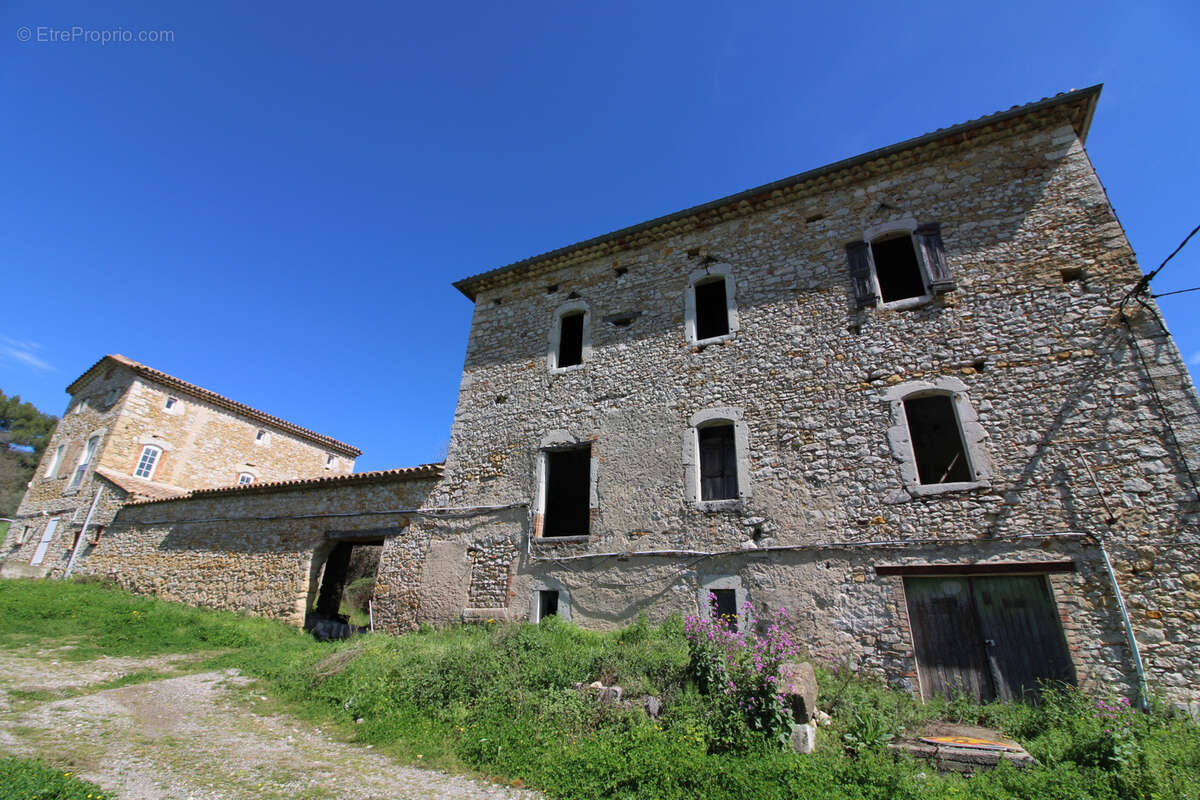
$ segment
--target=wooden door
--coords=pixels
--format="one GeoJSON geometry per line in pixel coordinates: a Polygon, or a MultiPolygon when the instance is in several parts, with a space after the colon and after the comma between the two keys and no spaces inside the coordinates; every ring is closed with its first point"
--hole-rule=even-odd
{"type": "Polygon", "coordinates": [[[1039,681],[1048,680],[1074,683],[1074,672],[1045,575],[905,579],[905,591],[924,698],[965,694],[979,701],[1036,699],[1039,681]]]}
{"type": "Polygon", "coordinates": [[[50,519],[40,539],[34,555],[30,563],[34,566],[41,564],[48,549],[49,545],[53,539],[60,519],[56,517],[50,519]]]}
{"type": "Polygon", "coordinates": [[[1045,576],[998,576],[972,579],[973,600],[979,619],[997,696],[1001,700],[1037,699],[1040,679],[1074,684],[1074,674],[1065,639],[1045,576]]]}
{"type": "Polygon", "coordinates": [[[941,578],[909,578],[904,583],[923,695],[927,699],[939,696],[949,698],[964,694],[982,702],[995,698],[995,693],[976,613],[969,579],[961,577],[941,578]]]}

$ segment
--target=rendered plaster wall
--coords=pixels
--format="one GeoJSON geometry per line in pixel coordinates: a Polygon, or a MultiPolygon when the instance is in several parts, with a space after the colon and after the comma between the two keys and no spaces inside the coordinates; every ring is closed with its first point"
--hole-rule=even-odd
{"type": "Polygon", "coordinates": [[[217,496],[128,505],[123,508],[83,568],[86,573],[109,577],[131,591],[198,606],[243,611],[302,625],[316,595],[321,570],[339,535],[354,535],[384,540],[375,600],[385,621],[405,605],[413,586],[396,579],[406,570],[419,573],[427,548],[427,537],[422,537],[411,510],[422,506],[434,478],[389,477],[383,480],[349,485],[330,484],[285,490],[250,487],[217,496]]]}
{"type": "MultiPolygon", "coordinates": [[[[1200,533],[1193,476],[1200,463],[1197,397],[1177,350],[1150,313],[1131,302],[1127,328],[1118,315],[1119,303],[1141,272],[1076,134],[1061,118],[1036,117],[1009,131],[988,133],[868,168],[852,181],[828,181],[806,194],[602,257],[579,259],[478,294],[439,504],[528,503],[538,511],[538,454],[548,433],[591,444],[594,473],[591,531],[584,540],[528,539],[531,517],[499,522],[490,534],[537,558],[649,550],[743,551],[771,545],[811,548],[768,581],[746,583],[753,602],[776,590],[807,619],[814,648],[844,654],[900,680],[911,671],[911,641],[903,642],[902,616],[869,566],[885,560],[954,558],[958,564],[1014,556],[1004,536],[1081,532],[1107,538],[1155,686],[1180,703],[1200,700],[1200,581],[1194,552],[1200,533]],[[988,479],[966,490],[927,495],[914,490],[892,430],[896,387],[935,385],[953,378],[973,416],[988,479]],[[939,223],[957,289],[914,307],[855,309],[844,244],[903,219],[939,223]],[[715,511],[689,500],[685,458],[692,417],[714,408],[737,409],[746,427],[750,496],[715,511]],[[689,345],[684,328],[688,282],[705,260],[727,269],[735,284],[739,329],[716,344],[689,345]],[[591,354],[581,367],[557,372],[547,368],[547,333],[566,297],[589,308],[591,354]],[[864,544],[899,540],[901,553],[864,544]],[[840,618],[864,621],[838,628],[840,618]]],[[[597,627],[629,622],[639,609],[687,610],[697,593],[687,555],[661,561],[640,557],[547,562],[515,557],[509,601],[514,618],[528,615],[530,580],[549,575],[571,589],[574,620],[597,627]]],[[[1080,671],[1090,681],[1126,681],[1132,666],[1112,620],[1112,593],[1098,576],[1097,548],[1077,546],[1078,573],[1050,579],[1072,598],[1064,608],[1080,671]]],[[[706,569],[734,574],[747,555],[706,560],[706,569]]]]}

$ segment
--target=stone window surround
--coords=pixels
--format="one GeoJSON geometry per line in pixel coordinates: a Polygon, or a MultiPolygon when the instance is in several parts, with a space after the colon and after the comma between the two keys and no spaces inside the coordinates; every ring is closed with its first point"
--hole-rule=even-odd
{"type": "Polygon", "coordinates": [[[988,435],[979,424],[977,415],[966,395],[966,386],[961,380],[951,377],[941,377],[926,381],[913,381],[897,384],[879,396],[880,400],[890,404],[891,424],[886,435],[894,457],[900,464],[901,475],[905,488],[911,496],[917,497],[989,487],[991,476],[991,466],[984,444],[988,435]],[[976,479],[972,481],[937,484],[920,484],[903,402],[909,398],[939,394],[949,396],[952,401],[970,470],[976,479]]]}
{"type": "Polygon", "coordinates": [[[897,310],[917,307],[929,303],[934,296],[930,284],[929,269],[925,261],[921,248],[916,246],[913,236],[918,226],[917,220],[912,217],[904,217],[868,227],[863,233],[863,239],[867,244],[867,257],[871,265],[871,280],[876,295],[879,299],[877,307],[897,310]],[[871,246],[873,240],[885,237],[898,233],[908,233],[926,293],[918,297],[906,298],[886,303],[882,301],[882,295],[877,278],[873,252],[871,246]]]}
{"type": "Polygon", "coordinates": [[[698,615],[701,619],[712,620],[712,608],[708,595],[714,590],[734,590],[737,611],[738,631],[746,631],[749,621],[745,605],[748,599],[748,593],[743,584],[741,576],[725,574],[700,578],[700,583],[697,593],[698,615]]]}
{"type": "Polygon", "coordinates": [[[540,442],[535,464],[535,483],[534,502],[531,507],[532,519],[532,538],[542,543],[554,543],[586,541],[590,539],[590,534],[578,536],[559,536],[546,538],[542,537],[542,529],[544,521],[548,470],[548,452],[556,450],[567,450],[589,445],[591,449],[589,476],[589,513],[594,513],[599,506],[597,487],[598,469],[599,460],[597,456],[595,439],[587,436],[575,437],[567,431],[559,429],[546,434],[540,442]]]}
{"type": "Polygon", "coordinates": [[[163,412],[172,415],[178,415],[184,413],[184,402],[178,397],[174,395],[168,395],[164,400],[162,407],[163,412]]]}
{"type": "Polygon", "coordinates": [[[702,511],[740,510],[752,496],[749,474],[748,439],[748,429],[744,421],[744,410],[739,407],[719,407],[697,411],[689,420],[689,428],[683,441],[683,460],[685,475],[685,499],[692,507],[702,511]],[[734,429],[735,451],[737,467],[738,497],[734,499],[710,500],[701,500],[701,479],[698,429],[715,422],[732,423],[734,429]]]}
{"type": "Polygon", "coordinates": [[[685,294],[685,336],[689,345],[703,345],[732,340],[740,328],[735,292],[735,282],[730,265],[716,264],[695,270],[689,274],[687,290],[685,294]],[[696,311],[695,286],[706,279],[721,276],[725,281],[726,303],[729,330],[726,334],[701,340],[696,339],[696,311]]]}
{"type": "Polygon", "coordinates": [[[265,447],[270,445],[271,436],[271,432],[264,428],[256,429],[256,433],[253,441],[254,445],[265,447]]]}
{"type": "Polygon", "coordinates": [[[564,621],[571,621],[571,615],[570,590],[561,581],[549,576],[543,576],[533,579],[530,592],[529,622],[537,624],[540,620],[540,599],[539,592],[544,591],[555,591],[559,592],[557,616],[564,621]]]}
{"type": "Polygon", "coordinates": [[[592,354],[591,329],[591,313],[588,304],[581,300],[574,300],[561,305],[554,310],[549,330],[548,338],[547,367],[551,374],[560,374],[583,369],[591,358],[592,354]],[[557,361],[561,335],[561,321],[563,317],[579,311],[583,312],[581,363],[561,368],[557,366],[557,361]]]}
{"type": "Polygon", "coordinates": [[[240,469],[236,478],[236,485],[249,485],[258,482],[258,478],[254,473],[244,469],[240,469]],[[242,477],[247,476],[250,480],[243,482],[242,477]]]}

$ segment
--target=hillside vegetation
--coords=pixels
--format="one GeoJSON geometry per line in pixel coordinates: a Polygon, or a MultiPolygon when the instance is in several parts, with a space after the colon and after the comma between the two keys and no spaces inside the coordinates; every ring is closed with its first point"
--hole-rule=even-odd
{"type": "Polygon", "coordinates": [[[552,617],[537,626],[497,624],[415,632],[404,636],[365,635],[344,643],[320,643],[285,625],[221,612],[205,611],[130,595],[98,584],[38,581],[0,581],[0,648],[74,645],[55,658],[222,651],[196,668],[237,667],[305,716],[340,725],[344,734],[410,763],[483,773],[508,782],[540,789],[550,798],[705,798],[709,800],[809,798],[1200,798],[1200,731],[1194,723],[1160,714],[1140,715],[1119,698],[1091,698],[1072,690],[1050,691],[1042,706],[935,703],[924,705],[837,665],[820,668],[821,705],[833,718],[820,732],[817,752],[803,757],[781,748],[767,716],[748,712],[743,696],[720,691],[711,680],[711,656],[676,619],[657,627],[641,623],[608,634],[585,631],[552,617]],[[1005,767],[973,777],[940,776],[925,763],[894,756],[885,745],[903,729],[915,730],[932,718],[990,725],[1021,741],[1040,763],[1024,772],[1005,767]],[[594,681],[622,686],[627,703],[601,703],[574,685],[594,681]],[[663,701],[660,718],[650,719],[640,701],[649,694],[663,701]]]}

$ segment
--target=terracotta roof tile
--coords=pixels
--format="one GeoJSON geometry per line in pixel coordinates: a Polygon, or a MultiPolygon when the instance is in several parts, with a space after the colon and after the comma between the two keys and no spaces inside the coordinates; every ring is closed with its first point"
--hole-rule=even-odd
{"type": "Polygon", "coordinates": [[[192,490],[176,497],[138,501],[129,505],[139,505],[168,500],[205,498],[241,494],[258,494],[337,485],[351,485],[371,483],[385,483],[397,480],[413,480],[425,478],[440,478],[443,473],[443,463],[435,463],[395,469],[268,482],[262,482],[192,490]]]}
{"type": "Polygon", "coordinates": [[[242,415],[259,422],[352,458],[360,456],[362,451],[348,444],[299,426],[180,379],[118,354],[105,355],[67,387],[66,391],[72,395],[84,381],[107,362],[114,362],[128,368],[138,375],[190,396],[242,415]]]}
{"type": "Polygon", "coordinates": [[[97,467],[94,472],[123,490],[136,502],[158,500],[175,499],[188,494],[188,490],[162,483],[151,481],[117,472],[106,468],[97,467]]]}

